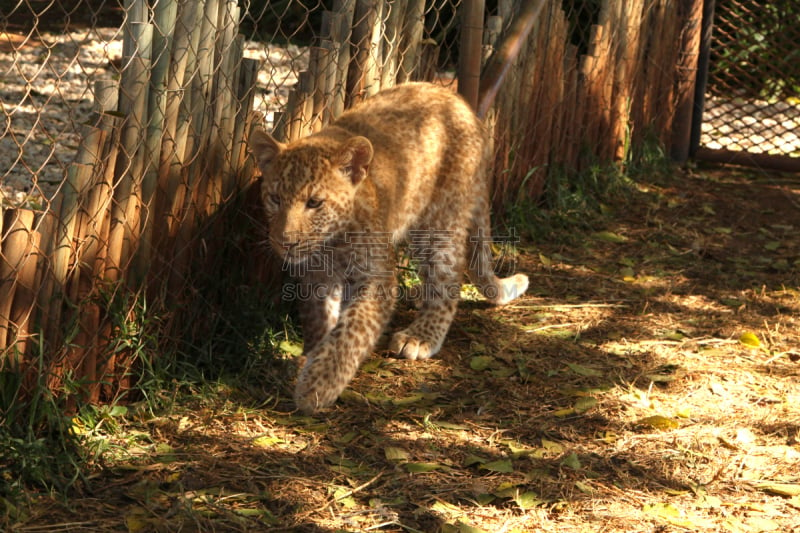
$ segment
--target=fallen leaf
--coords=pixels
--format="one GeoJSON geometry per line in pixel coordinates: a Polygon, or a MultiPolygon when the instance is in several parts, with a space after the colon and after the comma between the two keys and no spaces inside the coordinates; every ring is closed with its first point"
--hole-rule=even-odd
{"type": "Polygon", "coordinates": [[[694,525],[691,520],[684,517],[682,512],[675,505],[668,503],[657,503],[653,504],[645,504],[643,507],[643,512],[648,515],[662,519],[674,525],[691,529],[694,525]]]}
{"type": "Polygon", "coordinates": [[[278,437],[272,436],[262,436],[254,439],[253,442],[254,445],[265,448],[272,448],[277,444],[285,442],[284,440],[278,437]]]}
{"type": "Polygon", "coordinates": [[[483,464],[478,468],[488,470],[493,472],[504,473],[510,473],[514,471],[512,461],[507,459],[488,462],[483,464]]]}
{"type": "Polygon", "coordinates": [[[639,420],[639,424],[662,430],[675,429],[679,427],[679,423],[674,419],[659,415],[653,415],[639,420]]]}
{"type": "Polygon", "coordinates": [[[410,458],[410,454],[405,450],[401,448],[397,447],[393,447],[389,446],[384,449],[384,453],[387,460],[394,462],[406,462],[410,458]]]}
{"type": "Polygon", "coordinates": [[[576,453],[573,452],[566,457],[561,461],[561,465],[568,467],[574,470],[578,470],[582,468],[582,465],[576,453]]]}
{"type": "Polygon", "coordinates": [[[620,243],[627,242],[628,238],[624,236],[608,231],[602,231],[591,234],[593,238],[607,242],[616,243],[620,243]]]}
{"type": "Polygon", "coordinates": [[[579,375],[589,377],[598,376],[602,376],[602,372],[596,369],[573,363],[567,363],[567,366],[574,372],[579,375]]]}
{"type": "Polygon", "coordinates": [[[540,499],[537,494],[531,491],[526,491],[514,497],[514,502],[523,510],[527,510],[535,507],[545,502],[540,499]]]}
{"type": "Polygon", "coordinates": [[[596,406],[598,402],[596,398],[591,396],[586,397],[581,397],[575,402],[574,409],[575,412],[580,414],[586,412],[596,406]]]}
{"type": "Polygon", "coordinates": [[[775,521],[767,518],[759,517],[750,517],[744,520],[747,531],[757,533],[776,531],[780,529],[781,525],[775,521]]]}
{"type": "Polygon", "coordinates": [[[482,371],[487,369],[491,365],[494,360],[492,356],[478,355],[480,356],[475,356],[470,359],[470,369],[477,371],[482,371]]]}
{"type": "Polygon", "coordinates": [[[761,345],[760,339],[752,332],[743,332],[739,338],[739,342],[742,344],[753,347],[760,347],[761,345]]]}
{"type": "Polygon", "coordinates": [[[794,497],[795,496],[800,496],[800,484],[784,483],[763,483],[756,486],[758,488],[766,492],[778,495],[794,497]]]}
{"type": "Polygon", "coordinates": [[[406,463],[405,468],[411,473],[425,473],[434,471],[440,469],[445,469],[445,466],[437,463],[427,462],[416,462],[414,463],[406,463]]]}
{"type": "Polygon", "coordinates": [[[303,351],[303,345],[298,343],[293,342],[286,340],[282,340],[279,344],[278,348],[283,352],[294,356],[298,356],[302,355],[303,351]]]}

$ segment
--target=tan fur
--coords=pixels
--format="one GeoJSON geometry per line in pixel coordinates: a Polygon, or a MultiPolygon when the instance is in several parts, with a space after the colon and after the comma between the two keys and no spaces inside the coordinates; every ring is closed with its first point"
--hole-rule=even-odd
{"type": "Polygon", "coordinates": [[[396,287],[391,246],[406,240],[419,263],[423,284],[423,305],[414,323],[391,338],[390,350],[409,359],[429,358],[440,350],[456,309],[462,274],[469,261],[470,277],[490,301],[502,305],[525,292],[529,281],[522,273],[502,280],[494,275],[491,264],[488,188],[485,170],[488,153],[485,130],[468,105],[454,93],[432,84],[408,83],[382,92],[346,113],[319,133],[285,145],[258,129],[249,143],[264,177],[262,195],[267,213],[271,245],[302,284],[301,319],[304,327],[306,363],[299,376],[294,401],[304,412],[315,412],[333,403],[370,353],[391,316],[395,303],[396,287]]]}

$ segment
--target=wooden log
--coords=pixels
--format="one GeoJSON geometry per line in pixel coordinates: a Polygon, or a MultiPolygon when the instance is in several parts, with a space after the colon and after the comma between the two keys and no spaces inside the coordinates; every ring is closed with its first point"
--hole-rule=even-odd
{"type": "Polygon", "coordinates": [[[437,42],[433,39],[425,39],[420,43],[419,56],[419,63],[418,68],[413,74],[412,79],[415,81],[434,81],[436,78],[440,48],[437,42]]]}
{"type": "Polygon", "coordinates": [[[676,66],[677,84],[676,92],[677,100],[670,145],[670,155],[673,160],[679,163],[685,163],[688,159],[691,146],[691,133],[694,110],[695,84],[700,47],[704,2],[700,0],[685,0],[680,3],[682,19],[684,20],[679,51],[678,62],[676,66]]]}
{"type": "Polygon", "coordinates": [[[233,38],[230,32],[226,38],[224,26],[227,18],[227,0],[206,0],[201,29],[201,40],[196,58],[195,71],[189,97],[192,120],[184,157],[187,163],[181,170],[183,181],[182,189],[174,200],[172,214],[174,221],[175,240],[170,253],[167,293],[176,301],[180,301],[186,288],[186,283],[193,254],[191,243],[199,218],[203,217],[207,206],[217,202],[218,175],[211,167],[219,167],[213,158],[218,155],[214,147],[219,147],[220,128],[216,120],[216,107],[214,103],[220,83],[217,77],[225,60],[220,50],[231,45],[224,40],[233,38]],[[220,48],[216,44],[218,40],[222,42],[220,48]]]}
{"type": "Polygon", "coordinates": [[[382,60],[380,72],[380,86],[384,89],[394,86],[397,78],[400,61],[400,54],[403,26],[408,0],[392,0],[385,3],[385,23],[383,29],[383,37],[381,43],[382,49],[382,60]]]}
{"type": "Polygon", "coordinates": [[[167,89],[171,52],[177,19],[178,0],[164,0],[156,3],[153,14],[153,38],[149,96],[148,103],[148,119],[146,131],[145,169],[141,187],[142,205],[142,229],[134,267],[136,279],[144,279],[151,265],[154,245],[153,234],[156,221],[154,210],[156,206],[154,197],[158,190],[158,183],[160,154],[163,143],[165,120],[167,108],[167,89]]]}
{"type": "Polygon", "coordinates": [[[502,29],[504,23],[502,18],[498,16],[489,16],[486,22],[486,27],[484,32],[483,43],[482,64],[485,64],[495,52],[502,29]]]}
{"type": "Polygon", "coordinates": [[[0,260],[0,368],[5,368],[8,364],[16,366],[20,361],[21,354],[14,346],[17,340],[17,325],[12,318],[12,308],[23,270],[29,260],[33,244],[32,228],[34,217],[34,211],[25,209],[6,209],[3,214],[5,232],[2,236],[0,260]]]}
{"type": "MultiPolygon", "coordinates": [[[[297,86],[300,97],[299,102],[301,106],[300,111],[299,136],[294,138],[304,137],[311,134],[313,130],[314,91],[315,93],[313,70],[300,72],[297,86]]],[[[316,69],[315,65],[311,63],[310,67],[312,66],[316,69]]]]}
{"type": "Polygon", "coordinates": [[[310,126],[311,132],[316,132],[322,129],[323,121],[323,111],[326,105],[326,80],[329,69],[329,65],[336,59],[330,57],[331,48],[316,47],[312,47],[310,51],[310,58],[309,73],[312,81],[313,87],[311,91],[312,97],[311,122],[310,126]]]}
{"type": "Polygon", "coordinates": [[[376,16],[371,29],[370,45],[365,70],[365,76],[366,84],[365,89],[367,97],[377,94],[381,89],[381,73],[384,43],[383,38],[383,29],[387,13],[387,5],[386,0],[378,0],[375,4],[376,16]]]}
{"type": "Polygon", "coordinates": [[[326,48],[331,48],[330,56],[336,60],[331,66],[326,81],[330,86],[329,102],[326,112],[325,123],[341,115],[345,111],[347,70],[350,57],[350,49],[348,41],[350,28],[348,24],[345,29],[346,22],[343,13],[330,12],[330,22],[331,30],[328,39],[323,39],[320,45],[326,48]],[[346,54],[345,58],[340,57],[342,53],[346,54]],[[348,36],[344,35],[346,31],[348,36]]]}
{"type": "Polygon", "coordinates": [[[564,145],[563,157],[558,163],[568,171],[577,171],[577,162],[579,154],[580,143],[578,119],[581,115],[578,104],[578,47],[568,43],[565,53],[565,68],[564,88],[562,100],[563,118],[563,128],[560,143],[564,145]]]}
{"type": "Polygon", "coordinates": [[[85,215],[82,210],[84,200],[94,184],[95,177],[99,171],[97,162],[101,159],[107,132],[100,129],[86,126],[83,132],[83,137],[77,153],[75,162],[68,168],[67,177],[62,188],[58,210],[53,212],[56,221],[46,250],[51,262],[50,268],[43,280],[38,302],[44,310],[43,315],[47,324],[42,326],[46,340],[54,346],[60,346],[61,340],[62,314],[65,298],[74,294],[77,266],[80,260],[81,244],[85,239],[85,215]]]}
{"type": "Polygon", "coordinates": [[[414,79],[420,68],[420,58],[422,41],[424,32],[425,0],[408,0],[403,28],[400,55],[400,64],[397,79],[397,83],[403,83],[414,79]]]}
{"type": "Polygon", "coordinates": [[[335,117],[333,107],[336,94],[338,81],[337,77],[338,67],[338,48],[333,41],[325,40],[320,43],[321,49],[326,51],[320,57],[321,79],[321,85],[318,86],[317,90],[322,93],[322,108],[320,112],[320,122],[322,128],[330,123],[335,117]]]}
{"type": "Polygon", "coordinates": [[[351,42],[354,53],[348,72],[347,85],[347,99],[346,106],[350,107],[362,100],[372,91],[371,84],[374,80],[370,77],[374,72],[374,57],[372,47],[372,37],[375,26],[380,24],[381,4],[380,0],[356,0],[351,42]]]}
{"type": "MultiPolygon", "coordinates": [[[[17,286],[11,310],[10,320],[17,327],[14,353],[23,365],[29,360],[35,352],[34,340],[37,336],[36,324],[37,308],[37,297],[40,280],[38,276],[39,263],[42,259],[41,248],[41,234],[31,227],[30,249],[17,278],[17,286]]],[[[12,340],[8,338],[7,343],[11,345],[12,340]]]]}
{"type": "Polygon", "coordinates": [[[174,32],[167,81],[167,97],[162,138],[162,145],[159,156],[157,194],[153,203],[152,215],[154,222],[162,230],[156,234],[153,245],[165,258],[171,248],[171,239],[174,235],[175,229],[174,205],[182,205],[183,191],[180,175],[184,166],[188,135],[188,125],[191,119],[186,96],[189,92],[191,76],[195,69],[197,44],[199,40],[199,32],[191,30],[202,24],[205,1],[183,0],[179,6],[178,17],[174,32]]]}
{"type": "MultiPolygon", "coordinates": [[[[240,190],[250,184],[254,176],[254,170],[251,159],[248,155],[248,146],[249,130],[247,126],[254,118],[252,110],[256,86],[258,82],[257,75],[261,65],[260,60],[244,58],[240,66],[236,98],[238,103],[233,140],[234,166],[233,170],[236,177],[235,190],[240,190]]],[[[276,122],[281,120],[280,116],[275,118],[276,122]]]]}
{"type": "Polygon", "coordinates": [[[216,132],[208,146],[211,164],[209,178],[218,184],[212,187],[213,192],[207,205],[199,211],[209,214],[216,211],[222,203],[228,200],[233,190],[234,146],[234,133],[238,111],[237,91],[240,80],[239,71],[243,55],[244,37],[238,34],[238,24],[240,13],[236,0],[230,0],[220,5],[218,51],[221,56],[220,66],[216,74],[214,105],[215,109],[214,120],[216,132]]]}
{"type": "Polygon", "coordinates": [[[108,262],[106,270],[106,278],[112,281],[125,279],[131,257],[136,248],[140,231],[141,183],[144,172],[144,134],[147,121],[147,98],[149,83],[150,59],[153,25],[145,23],[131,23],[127,42],[133,43],[133,55],[123,58],[126,67],[122,74],[120,90],[119,112],[126,117],[122,128],[121,147],[116,164],[117,178],[114,194],[115,198],[109,241],[108,262]]]}
{"type": "MultiPolygon", "coordinates": [[[[507,75],[509,70],[527,42],[530,34],[547,0],[536,0],[538,1],[525,3],[523,10],[514,18],[507,34],[496,51],[487,63],[481,79],[478,91],[479,95],[479,104],[477,111],[479,116],[484,116],[491,106],[507,75]]],[[[503,11],[507,11],[511,6],[505,6],[503,11]]],[[[504,16],[510,18],[510,12],[504,16]]]]}
{"type": "Polygon", "coordinates": [[[461,34],[459,46],[458,79],[458,91],[474,110],[478,108],[482,52],[482,38],[484,23],[485,0],[463,0],[460,9],[460,26],[461,34]]]}

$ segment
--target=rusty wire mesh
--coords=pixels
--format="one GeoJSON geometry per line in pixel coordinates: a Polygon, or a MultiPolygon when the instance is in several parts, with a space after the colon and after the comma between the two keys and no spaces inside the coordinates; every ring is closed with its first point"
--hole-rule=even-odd
{"type": "Polygon", "coordinates": [[[757,0],[718,0],[715,5],[714,23],[707,93],[703,118],[701,145],[710,149],[785,156],[800,158],[800,28],[797,23],[800,13],[797,2],[791,1],[766,2],[757,0]]]}
{"type": "MultiPolygon", "coordinates": [[[[28,370],[27,387],[44,378],[51,390],[77,389],[91,400],[112,399],[131,386],[131,369],[137,364],[135,350],[120,345],[121,334],[130,335],[144,306],[159,319],[161,332],[174,340],[206,335],[225,319],[223,307],[235,304],[244,284],[274,281],[276,273],[259,241],[258,196],[246,193],[255,176],[245,148],[247,132],[254,122],[273,130],[281,114],[292,119],[292,105],[300,108],[296,123],[285,121],[284,138],[309,132],[335,115],[317,110],[313,86],[327,70],[320,57],[364,49],[377,70],[359,81],[341,77],[335,90],[342,106],[399,81],[437,77],[452,82],[457,40],[457,0],[378,2],[355,0],[244,0],[142,0],[0,1],[0,339],[0,370],[28,370]],[[410,59],[411,42],[420,54],[410,59]],[[68,377],[85,385],[67,384],[68,377]],[[315,107],[302,106],[311,99],[315,107]]],[[[331,97],[323,103],[326,109],[336,104],[331,97]]]]}
{"type": "MultiPolygon", "coordinates": [[[[131,386],[143,333],[141,312],[157,318],[158,341],[198,343],[210,339],[241,341],[228,311],[255,297],[269,302],[269,286],[281,277],[264,246],[255,171],[246,150],[247,131],[259,123],[285,139],[316,131],[346,107],[392,84],[421,79],[457,86],[460,0],[138,0],[20,1],[0,0],[0,175],[3,215],[0,219],[0,370],[30,367],[29,380],[46,378],[50,390],[77,390],[92,401],[115,398],[131,386]]],[[[674,112],[679,39],[687,20],[670,0],[600,0],[593,2],[547,0],[530,34],[526,37],[487,121],[495,147],[495,205],[537,200],[551,172],[560,175],[628,158],[631,145],[651,134],[666,143],[674,112]]],[[[483,60],[500,44],[522,1],[500,0],[486,3],[483,60]]]]}

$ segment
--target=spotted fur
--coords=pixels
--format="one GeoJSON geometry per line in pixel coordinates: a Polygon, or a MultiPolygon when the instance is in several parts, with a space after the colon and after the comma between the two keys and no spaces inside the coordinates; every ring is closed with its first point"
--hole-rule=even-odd
{"type": "Polygon", "coordinates": [[[279,143],[263,130],[255,131],[249,144],[263,175],[262,196],[267,213],[270,243],[302,286],[301,318],[304,332],[306,362],[298,378],[295,393],[296,405],[309,414],[331,405],[351,381],[361,363],[370,354],[393,312],[396,292],[392,246],[405,240],[420,265],[422,304],[419,314],[409,327],[395,333],[388,348],[396,354],[411,359],[429,358],[440,350],[456,310],[463,271],[468,266],[472,280],[492,303],[505,304],[526,291],[529,279],[521,273],[501,280],[492,272],[487,171],[488,150],[485,129],[467,104],[452,92],[432,84],[408,83],[382,92],[350,110],[320,132],[287,144],[279,143]]]}

